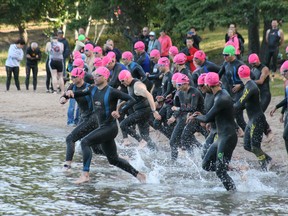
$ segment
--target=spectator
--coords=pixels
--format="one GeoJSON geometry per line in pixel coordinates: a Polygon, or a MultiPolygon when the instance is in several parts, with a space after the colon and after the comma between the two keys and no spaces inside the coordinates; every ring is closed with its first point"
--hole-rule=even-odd
{"type": "Polygon", "coordinates": [[[109,39],[108,39],[104,45],[103,49],[104,53],[104,55],[107,55],[108,52],[113,51],[116,55],[116,61],[119,62],[121,58],[122,53],[121,52],[119,49],[114,47],[114,43],[113,40],[109,39]]]}
{"type": "Polygon", "coordinates": [[[161,54],[161,45],[157,38],[156,37],[155,31],[154,33],[153,31],[149,33],[149,36],[150,40],[149,40],[147,53],[150,54],[150,52],[154,49],[160,50],[159,51],[161,54]]]}
{"type": "Polygon", "coordinates": [[[158,39],[161,45],[161,57],[167,57],[168,59],[169,55],[169,50],[172,45],[172,41],[170,37],[166,34],[165,30],[161,30],[160,35],[160,37],[158,39]]]}
{"type": "Polygon", "coordinates": [[[149,31],[148,27],[143,27],[142,32],[141,36],[140,34],[140,39],[145,45],[145,50],[147,53],[148,48],[148,44],[150,39],[149,38],[149,31]]]}
{"type": "Polygon", "coordinates": [[[26,60],[27,58],[26,65],[26,78],[25,80],[26,90],[29,90],[29,82],[31,69],[32,69],[33,79],[33,90],[36,91],[37,85],[38,66],[38,62],[41,58],[41,52],[39,48],[38,49],[38,45],[36,42],[32,42],[30,46],[30,47],[27,48],[26,55],[26,60]]]}
{"type": "MultiPolygon", "coordinates": [[[[197,49],[199,50],[200,49],[200,45],[199,45],[202,40],[202,39],[197,33],[197,31],[195,27],[191,27],[191,28],[187,33],[186,37],[192,37],[194,41],[193,46],[197,49]]],[[[184,44],[186,44],[186,38],[184,41],[184,44]]]]}
{"type": "Polygon", "coordinates": [[[66,77],[66,60],[69,56],[70,54],[70,50],[68,41],[64,37],[64,32],[62,30],[58,30],[57,35],[58,37],[58,41],[62,43],[63,43],[64,47],[63,56],[63,68],[64,66],[63,72],[63,76],[66,77]]]}
{"type": "MultiPolygon", "coordinates": [[[[230,23],[228,27],[228,29],[232,29],[235,33],[237,36],[239,43],[239,47],[241,55],[245,54],[244,53],[244,45],[245,41],[241,34],[238,32],[236,27],[237,27],[235,23],[230,23]]],[[[227,43],[229,41],[228,30],[225,36],[225,43],[227,43]]]]}
{"type": "Polygon", "coordinates": [[[225,45],[226,46],[230,45],[234,46],[234,47],[236,51],[235,56],[236,54],[237,59],[241,59],[241,51],[239,43],[240,45],[240,43],[237,35],[235,31],[231,28],[232,29],[228,29],[228,33],[227,33],[229,38],[225,45]]]}
{"type": "Polygon", "coordinates": [[[194,41],[192,37],[189,38],[186,38],[186,48],[185,48],[182,50],[180,52],[185,54],[187,58],[186,59],[186,65],[192,73],[196,68],[193,62],[194,54],[197,50],[193,45],[194,41]]]}
{"type": "Polygon", "coordinates": [[[13,73],[15,84],[18,91],[20,91],[19,72],[20,61],[22,61],[24,55],[23,50],[24,44],[25,46],[25,41],[22,39],[18,39],[15,44],[11,44],[8,51],[8,57],[5,63],[7,77],[6,82],[6,91],[9,91],[10,87],[11,77],[12,79],[12,73],[13,73]]]}

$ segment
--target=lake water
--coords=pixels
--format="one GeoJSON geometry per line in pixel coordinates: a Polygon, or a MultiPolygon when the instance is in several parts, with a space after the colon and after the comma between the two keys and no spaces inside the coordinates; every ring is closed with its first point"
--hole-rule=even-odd
{"type": "Polygon", "coordinates": [[[128,149],[118,149],[121,154],[130,156],[130,163],[138,169],[147,173],[147,184],[141,184],[132,176],[117,168],[110,166],[105,157],[93,155],[91,169],[91,182],[76,186],[73,182],[79,176],[82,166],[79,148],[76,154],[72,173],[66,174],[61,171],[65,155],[65,136],[57,130],[54,137],[46,136],[28,132],[23,125],[8,125],[0,124],[0,165],[1,169],[0,182],[0,215],[141,215],[145,216],[158,215],[288,215],[288,198],[287,173],[278,171],[262,172],[251,169],[242,174],[235,172],[230,172],[231,177],[235,180],[238,191],[233,193],[227,192],[214,173],[209,173],[201,169],[200,153],[196,151],[194,158],[182,155],[176,164],[169,163],[170,154],[168,148],[164,147],[160,153],[152,153],[134,148],[128,149]]]}

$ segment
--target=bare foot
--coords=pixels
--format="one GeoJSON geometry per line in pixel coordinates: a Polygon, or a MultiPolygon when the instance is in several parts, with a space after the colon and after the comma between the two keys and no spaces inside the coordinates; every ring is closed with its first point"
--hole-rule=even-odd
{"type": "Polygon", "coordinates": [[[131,144],[131,143],[128,138],[124,138],[126,139],[123,139],[122,145],[125,146],[130,146],[131,144]]]}
{"type": "Polygon", "coordinates": [[[146,183],[146,175],[143,173],[141,173],[139,172],[136,177],[141,183],[146,183]]]}
{"type": "Polygon", "coordinates": [[[273,139],[274,137],[274,135],[271,130],[267,135],[265,141],[265,142],[270,143],[273,139]]]}
{"type": "Polygon", "coordinates": [[[142,139],[139,143],[139,148],[142,149],[146,147],[147,146],[147,142],[146,141],[142,139]]]}
{"type": "Polygon", "coordinates": [[[244,133],[242,129],[239,127],[237,130],[237,136],[240,137],[244,137],[244,133]]]}
{"type": "Polygon", "coordinates": [[[88,182],[90,181],[89,172],[83,172],[79,179],[78,179],[73,183],[78,184],[79,184],[83,183],[88,182]]]}
{"type": "Polygon", "coordinates": [[[64,163],[63,170],[65,172],[71,172],[71,163],[69,164],[70,163],[66,163],[65,165],[64,163]]]}

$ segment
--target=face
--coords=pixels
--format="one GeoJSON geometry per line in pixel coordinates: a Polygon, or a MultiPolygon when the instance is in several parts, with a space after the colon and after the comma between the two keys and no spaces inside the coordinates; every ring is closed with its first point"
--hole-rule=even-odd
{"type": "Polygon", "coordinates": [[[120,80],[121,84],[122,84],[127,87],[129,84],[128,80],[126,79],[122,80],[120,80]]]}
{"type": "Polygon", "coordinates": [[[164,73],[166,68],[165,69],[165,65],[159,65],[159,67],[158,68],[161,73],[164,73]]]}
{"type": "Polygon", "coordinates": [[[188,84],[186,83],[182,83],[184,84],[176,84],[177,89],[181,91],[184,91],[188,89],[188,84]]]}
{"type": "Polygon", "coordinates": [[[144,27],[142,30],[142,34],[145,36],[148,35],[148,28],[144,27]]]}
{"type": "Polygon", "coordinates": [[[277,20],[273,20],[271,24],[272,28],[277,28],[278,27],[278,23],[277,20]]]}
{"type": "Polygon", "coordinates": [[[231,56],[228,54],[223,54],[223,57],[226,62],[231,62],[233,60],[233,56],[231,56]]]}
{"type": "Polygon", "coordinates": [[[95,73],[93,73],[94,83],[98,86],[104,83],[105,81],[104,75],[103,77],[102,75],[95,73]]]}
{"type": "Polygon", "coordinates": [[[126,66],[131,62],[126,58],[122,58],[122,61],[125,66],[126,66]]]}
{"type": "Polygon", "coordinates": [[[202,84],[204,85],[198,85],[198,89],[203,93],[210,93],[211,91],[209,88],[209,86],[202,84]]]}
{"type": "Polygon", "coordinates": [[[193,47],[193,40],[189,39],[187,39],[186,42],[187,47],[189,48],[193,47]]]}
{"type": "Polygon", "coordinates": [[[283,76],[287,81],[288,79],[288,70],[284,70],[283,76]]]}
{"type": "Polygon", "coordinates": [[[100,57],[101,58],[102,57],[102,53],[94,52],[93,53],[95,57],[100,57]]]}
{"type": "Polygon", "coordinates": [[[88,57],[92,56],[93,52],[92,54],[92,51],[88,50],[84,50],[84,54],[88,57]]]}
{"type": "Polygon", "coordinates": [[[85,30],[83,28],[79,28],[78,30],[78,34],[82,34],[85,35],[85,30]]]}
{"type": "Polygon", "coordinates": [[[78,84],[82,81],[81,80],[78,76],[71,76],[71,77],[73,84],[77,85],[78,84]]]}
{"type": "Polygon", "coordinates": [[[150,57],[150,59],[152,62],[156,64],[157,63],[159,59],[155,57],[150,57]]]}
{"type": "Polygon", "coordinates": [[[234,30],[230,29],[228,31],[228,36],[231,37],[234,35],[234,30]]]}
{"type": "Polygon", "coordinates": [[[153,41],[154,39],[155,41],[155,36],[153,35],[149,35],[149,39],[153,41]]]}
{"type": "Polygon", "coordinates": [[[197,58],[194,57],[193,60],[194,65],[202,66],[200,65],[202,65],[202,61],[197,58]]]}

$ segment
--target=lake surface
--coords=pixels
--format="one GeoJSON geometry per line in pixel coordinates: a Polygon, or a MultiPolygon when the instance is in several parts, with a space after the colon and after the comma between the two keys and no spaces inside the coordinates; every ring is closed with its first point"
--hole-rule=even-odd
{"type": "Polygon", "coordinates": [[[94,155],[92,160],[91,171],[91,182],[80,185],[76,185],[72,182],[79,177],[82,166],[80,151],[78,146],[72,173],[67,174],[63,173],[62,168],[65,157],[65,134],[55,130],[55,136],[53,137],[27,131],[23,125],[10,125],[0,124],[0,215],[141,215],[145,216],[158,215],[288,215],[288,199],[287,172],[280,171],[261,172],[255,169],[251,169],[241,174],[236,172],[229,172],[237,187],[237,192],[231,193],[226,191],[214,173],[209,173],[202,170],[201,165],[200,152],[196,151],[194,157],[189,157],[183,153],[176,164],[171,164],[169,160],[170,156],[169,148],[161,146],[162,151],[155,153],[135,148],[127,149],[119,148],[119,153],[130,156],[130,163],[139,170],[147,174],[147,184],[141,184],[132,176],[117,168],[110,166],[105,157],[94,155]]]}

